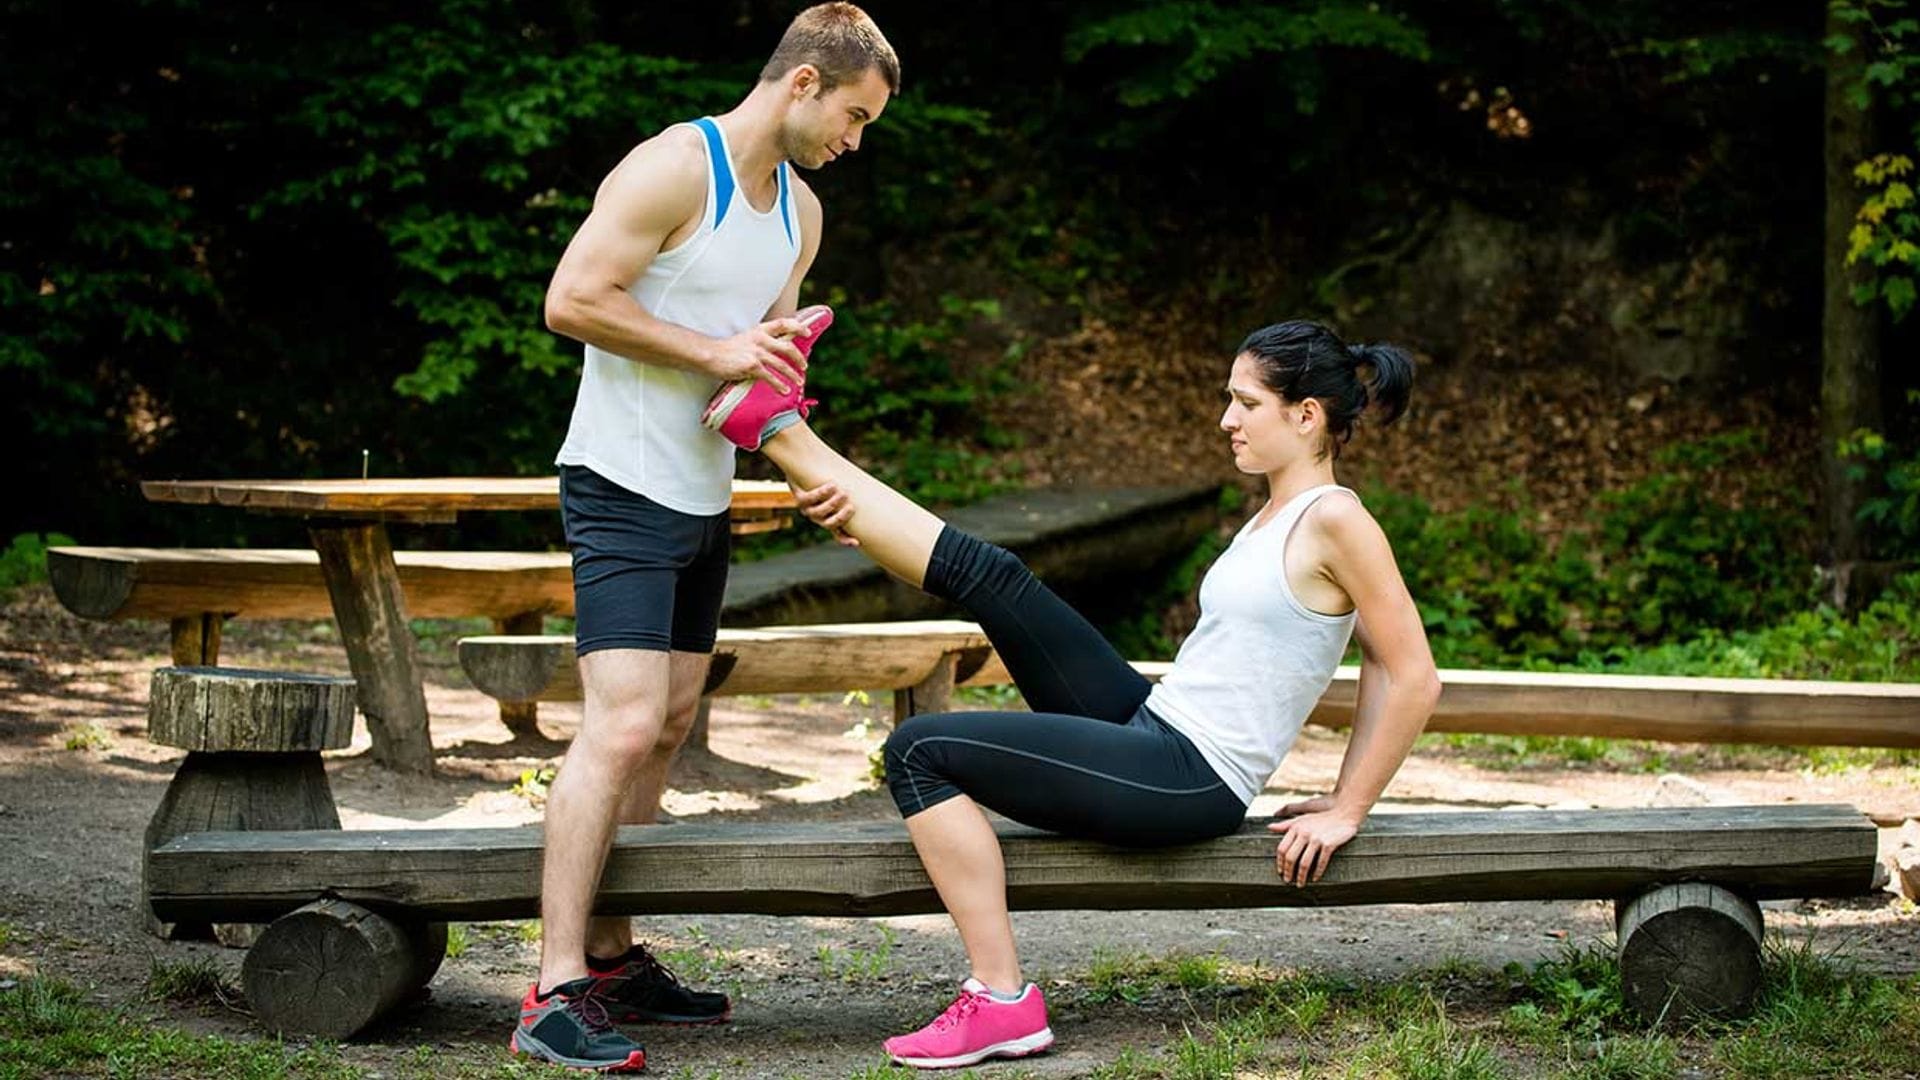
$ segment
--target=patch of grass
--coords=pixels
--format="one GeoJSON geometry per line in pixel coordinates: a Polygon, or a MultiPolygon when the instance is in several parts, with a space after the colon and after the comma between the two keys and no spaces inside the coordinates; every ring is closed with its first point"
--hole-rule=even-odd
{"type": "Polygon", "coordinates": [[[1670,747],[1660,743],[1594,737],[1437,733],[1421,736],[1422,749],[1440,748],[1476,766],[1503,771],[1562,768],[1599,765],[1618,771],[1658,773],[1671,770],[1673,757],[1670,747]]]}
{"type": "Polygon", "coordinates": [[[890,926],[877,924],[880,941],[871,949],[852,947],[841,949],[822,943],[816,948],[816,956],[822,976],[848,983],[854,983],[879,980],[890,973],[893,961],[892,952],[898,940],[897,932],[890,926]]]}
{"type": "Polygon", "coordinates": [[[148,1000],[181,1003],[208,1001],[225,1002],[234,998],[234,988],[211,959],[203,957],[174,962],[155,957],[151,961],[144,992],[148,1000]]]}
{"type": "Polygon", "coordinates": [[[455,960],[467,952],[472,940],[467,924],[451,923],[447,927],[447,941],[444,959],[455,960]]]}
{"type": "Polygon", "coordinates": [[[4,948],[14,940],[15,935],[15,931],[12,925],[4,920],[0,920],[0,948],[4,948]]]}
{"type": "Polygon", "coordinates": [[[1088,1080],[1134,1080],[1138,1078],[1161,1077],[1165,1075],[1162,1065],[1157,1059],[1132,1047],[1125,1047],[1113,1061],[1095,1068],[1087,1074],[1088,1080]]]}
{"type": "Polygon", "coordinates": [[[539,919],[517,920],[512,924],[514,937],[521,942],[530,943],[537,943],[542,940],[543,932],[543,924],[539,919]]]}
{"type": "Polygon", "coordinates": [[[1242,1024],[1228,1022],[1203,1026],[1199,1031],[1186,1027],[1180,1040],[1172,1047],[1168,1069],[1162,1074],[1176,1080],[1226,1080],[1235,1076],[1257,1051],[1261,1039],[1242,1024]]]}
{"type": "Polygon", "coordinates": [[[1566,1044],[1570,1064],[1562,1075],[1567,1080],[1668,1080],[1677,1074],[1679,1056],[1677,1045],[1670,1037],[1656,1034],[1613,1036],[1582,1045],[1569,1040],[1566,1044]]]}
{"type": "Polygon", "coordinates": [[[65,749],[71,751],[84,751],[105,750],[111,746],[111,740],[104,729],[93,723],[88,723],[69,730],[63,744],[65,749]]]}
{"type": "Polygon", "coordinates": [[[361,1073],[341,1060],[336,1047],[323,1043],[296,1050],[276,1041],[238,1041],[156,1027],[123,1012],[87,1005],[79,989],[60,980],[35,977],[0,993],[0,1077],[18,1078],[81,1074],[123,1077],[243,1077],[249,1080],[347,1080],[361,1073]]]}
{"type": "Polygon", "coordinates": [[[1915,1067],[1920,1045],[1920,977],[1900,982],[1863,973],[1849,960],[1809,942],[1797,945],[1770,944],[1764,959],[1762,988],[1752,1018],[1715,1031],[1714,1060],[1739,1078],[1843,1078],[1890,1074],[1915,1067]]]}
{"type": "Polygon", "coordinates": [[[1214,989],[1228,983],[1227,963],[1219,955],[1178,953],[1157,957],[1098,948],[1085,980],[1089,996],[1094,1001],[1124,1000],[1130,1003],[1138,1003],[1154,990],[1164,988],[1198,991],[1214,989]]]}
{"type": "Polygon", "coordinates": [[[1476,1036],[1464,1034],[1443,1015],[1395,1026],[1362,1044],[1352,1056],[1343,1075],[1351,1080],[1373,1080],[1387,1076],[1403,1080],[1493,1080],[1507,1075],[1491,1046],[1476,1036]]]}
{"type": "Polygon", "coordinates": [[[691,984],[709,983],[738,967],[740,962],[738,950],[716,945],[701,925],[691,924],[685,928],[686,935],[694,941],[691,947],[659,952],[660,961],[685,981],[691,984]]]}
{"type": "Polygon", "coordinates": [[[1610,1026],[1616,1026],[1625,1019],[1615,947],[1609,942],[1564,943],[1558,956],[1535,965],[1531,972],[1524,972],[1517,964],[1509,965],[1508,974],[1522,983],[1522,992],[1539,1013],[1537,1017],[1524,1012],[1513,1021],[1522,1029],[1533,1030],[1546,1023],[1565,1033],[1594,1038],[1610,1026]]]}

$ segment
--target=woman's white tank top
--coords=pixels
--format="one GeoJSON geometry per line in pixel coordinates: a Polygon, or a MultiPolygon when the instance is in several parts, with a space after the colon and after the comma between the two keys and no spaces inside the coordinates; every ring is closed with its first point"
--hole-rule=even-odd
{"type": "MultiPolygon", "coordinates": [[[[734,466],[734,446],[700,424],[700,416],[720,382],[706,375],[629,359],[586,345],[584,370],[568,432],[555,463],[588,467],[614,483],[681,513],[706,516],[728,510],[734,466]]],[[[778,165],[776,201],[770,211],[756,211],[739,187],[724,132],[710,117],[691,123],[702,133],[711,167],[702,223],[683,243],[658,255],[628,292],[652,316],[714,338],[726,338],[761,322],[788,282],[802,246],[800,224],[790,192],[789,164],[778,165]]]]}
{"type": "Polygon", "coordinates": [[[1199,590],[1200,619],[1183,643],[1165,677],[1152,689],[1145,706],[1193,742],[1200,753],[1244,802],[1251,803],[1291,748],[1305,720],[1325,692],[1345,652],[1356,614],[1326,615],[1307,608],[1294,593],[1285,573],[1285,546],[1298,521],[1317,500],[1330,492],[1353,493],[1340,485],[1322,485],[1297,494],[1257,531],[1250,519],[1208,571],[1199,590]]]}

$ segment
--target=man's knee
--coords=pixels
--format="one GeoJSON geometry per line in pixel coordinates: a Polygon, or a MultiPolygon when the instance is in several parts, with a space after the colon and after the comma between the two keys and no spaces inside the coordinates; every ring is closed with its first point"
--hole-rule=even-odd
{"type": "Polygon", "coordinates": [[[687,741],[699,714],[702,698],[695,694],[689,699],[672,701],[665,716],[654,751],[658,755],[671,756],[687,741]]]}

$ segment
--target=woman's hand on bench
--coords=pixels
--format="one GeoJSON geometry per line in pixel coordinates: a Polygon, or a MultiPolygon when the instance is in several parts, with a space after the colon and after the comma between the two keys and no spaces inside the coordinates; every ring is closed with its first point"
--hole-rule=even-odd
{"type": "Polygon", "coordinates": [[[1320,880],[1335,852],[1353,838],[1364,818],[1355,819],[1348,811],[1337,809],[1332,796],[1323,795],[1305,801],[1286,805],[1279,810],[1278,819],[1268,825],[1269,830],[1281,836],[1276,855],[1276,870],[1283,880],[1298,886],[1320,880]]]}

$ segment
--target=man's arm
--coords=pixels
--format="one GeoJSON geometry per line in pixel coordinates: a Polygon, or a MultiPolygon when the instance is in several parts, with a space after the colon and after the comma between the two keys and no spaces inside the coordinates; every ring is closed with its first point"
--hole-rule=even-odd
{"type": "Polygon", "coordinates": [[[805,360],[787,338],[803,329],[793,319],[766,323],[725,339],[715,339],[653,317],[628,293],[670,237],[705,211],[705,157],[694,133],[676,128],[640,145],[602,182],[590,214],[570,242],[557,267],[547,293],[545,312],[548,328],[622,357],[706,374],[724,381],[760,377],[784,389],[804,370],[805,360]]]}

